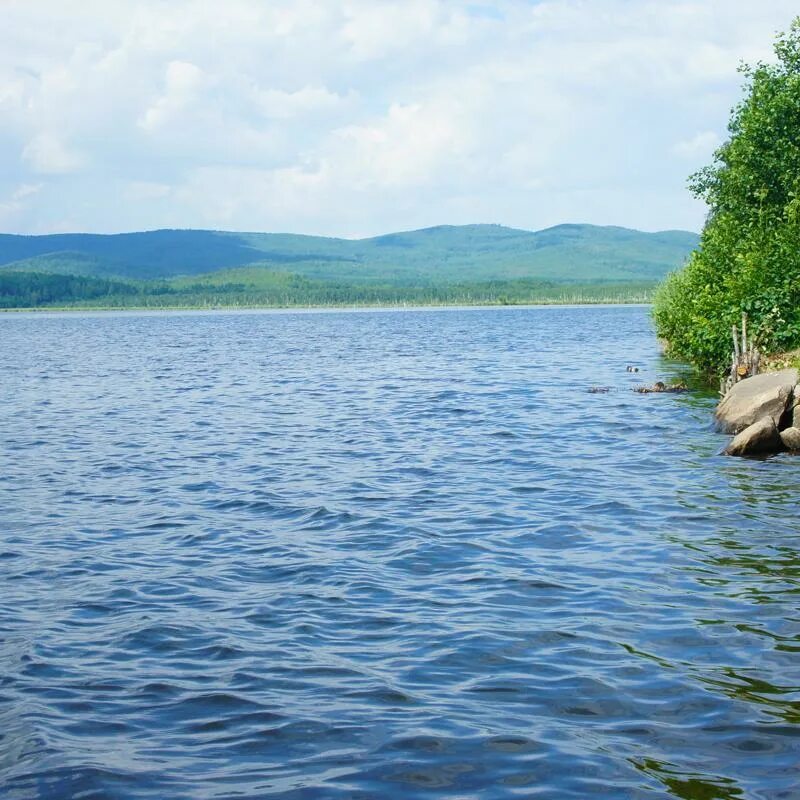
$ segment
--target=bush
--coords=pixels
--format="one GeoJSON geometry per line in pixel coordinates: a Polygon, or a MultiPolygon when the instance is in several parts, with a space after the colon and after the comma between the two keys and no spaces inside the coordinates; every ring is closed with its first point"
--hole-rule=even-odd
{"type": "Polygon", "coordinates": [[[729,126],[730,139],[715,152],[713,164],[693,176],[690,185],[696,197],[704,199],[711,209],[698,246],[683,269],[670,275],[657,292],[653,312],[658,333],[667,343],[669,353],[687,359],[707,372],[721,372],[730,360],[730,329],[746,311],[762,351],[770,352],[800,345],[800,18],[796,19],[787,34],[780,36],[775,45],[777,63],[744,68],[746,98],[733,110],[729,126]]]}

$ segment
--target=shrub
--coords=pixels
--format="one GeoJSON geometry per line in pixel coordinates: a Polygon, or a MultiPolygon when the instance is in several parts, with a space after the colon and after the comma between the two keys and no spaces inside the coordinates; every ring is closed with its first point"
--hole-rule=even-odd
{"type": "Polygon", "coordinates": [[[710,209],[699,246],[683,269],[670,275],[656,294],[653,313],[658,333],[667,342],[669,353],[689,360],[707,372],[721,372],[730,360],[730,328],[746,311],[760,347],[767,352],[800,345],[800,17],[785,34],[778,37],[775,47],[777,63],[741,67],[745,80],[745,99],[733,109],[728,128],[731,137],[716,151],[713,163],[690,178],[692,192],[707,203],[710,209]]]}

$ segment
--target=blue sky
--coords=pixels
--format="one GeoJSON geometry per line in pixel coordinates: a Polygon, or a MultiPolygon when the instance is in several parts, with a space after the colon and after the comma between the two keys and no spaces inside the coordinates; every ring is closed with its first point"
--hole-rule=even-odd
{"type": "Polygon", "coordinates": [[[87,0],[74,5],[57,0],[0,0],[0,231],[30,233],[65,231],[111,232],[169,227],[296,232],[355,237],[440,224],[486,222],[536,229],[563,222],[614,224],[650,230],[701,227],[706,209],[686,192],[686,175],[705,164],[724,137],[730,108],[742,96],[738,62],[770,59],[774,33],[787,28],[798,11],[796,0],[507,0],[488,2],[446,0],[87,0]]]}

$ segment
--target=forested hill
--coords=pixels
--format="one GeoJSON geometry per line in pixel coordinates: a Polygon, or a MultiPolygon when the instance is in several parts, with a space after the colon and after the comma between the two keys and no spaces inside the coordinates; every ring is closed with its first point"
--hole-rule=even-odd
{"type": "Polygon", "coordinates": [[[0,235],[0,270],[146,280],[205,275],[222,270],[249,268],[290,273],[306,279],[343,283],[418,286],[502,280],[536,279],[573,282],[617,281],[644,282],[660,280],[672,269],[681,266],[698,241],[698,235],[683,231],[648,233],[623,228],[568,224],[534,232],[493,225],[443,226],[358,240],[350,240],[289,234],[239,233],[196,230],[166,230],[108,235],[90,234],[59,234],[39,236],[0,235]]]}

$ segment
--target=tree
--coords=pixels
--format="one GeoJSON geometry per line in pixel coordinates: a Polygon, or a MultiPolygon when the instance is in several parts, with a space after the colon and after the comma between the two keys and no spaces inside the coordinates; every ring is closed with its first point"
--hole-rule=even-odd
{"type": "Polygon", "coordinates": [[[730,137],[715,153],[713,163],[690,178],[690,190],[710,207],[699,246],[683,269],[669,276],[657,293],[653,311],[656,327],[672,354],[689,360],[710,373],[723,370],[729,358],[731,326],[746,312],[763,352],[778,351],[800,345],[800,16],[775,42],[776,63],[740,67],[745,79],[745,99],[733,109],[728,128],[730,137]]]}

